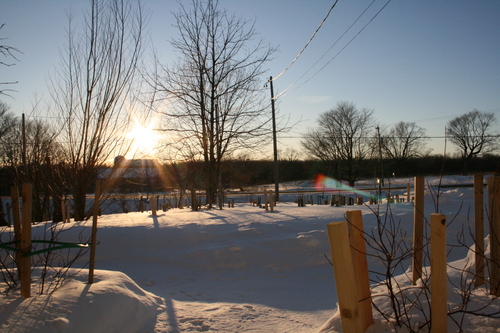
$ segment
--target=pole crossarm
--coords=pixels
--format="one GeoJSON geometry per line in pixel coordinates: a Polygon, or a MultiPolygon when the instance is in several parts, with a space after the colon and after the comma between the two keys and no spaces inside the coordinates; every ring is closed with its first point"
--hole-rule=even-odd
{"type": "MultiPolygon", "coordinates": [[[[87,243],[72,243],[55,241],[45,240],[32,240],[32,243],[47,244],[53,244],[57,246],[55,246],[46,248],[34,251],[31,251],[27,253],[23,253],[23,256],[28,257],[39,254],[56,250],[68,248],[87,248],[91,245],[87,243]]],[[[12,242],[0,243],[0,249],[4,249],[16,252],[20,252],[21,250],[11,245],[20,244],[20,241],[10,241],[12,242]]]]}

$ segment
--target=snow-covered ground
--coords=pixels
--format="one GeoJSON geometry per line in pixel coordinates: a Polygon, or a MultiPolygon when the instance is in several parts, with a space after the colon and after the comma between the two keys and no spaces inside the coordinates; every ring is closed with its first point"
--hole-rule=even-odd
{"type": "MultiPolygon", "coordinates": [[[[341,332],[333,270],[326,257],[330,253],[325,226],[330,222],[343,221],[346,210],[361,209],[366,232],[376,227],[376,217],[372,210],[378,210],[383,215],[387,214],[386,205],[332,207],[328,205],[308,205],[302,208],[293,202],[280,203],[272,213],[246,203],[237,202],[234,208],[193,212],[187,209],[174,209],[151,216],[152,212],[104,215],[99,218],[95,281],[92,285],[87,284],[88,269],[74,270],[75,277],[61,289],[50,295],[39,295],[39,268],[33,272],[32,297],[28,299],[20,298],[18,290],[0,294],[0,332],[192,332],[317,332],[323,327],[324,332],[341,332]]],[[[444,188],[439,200],[439,212],[448,216],[448,243],[457,244],[456,236],[463,227],[473,220],[473,189],[469,187],[444,188]]],[[[410,241],[412,236],[413,204],[407,202],[390,204],[391,215],[400,222],[410,241]]],[[[75,242],[90,235],[91,221],[83,223],[68,223],[64,225],[65,231],[60,234],[60,241],[75,242]]],[[[463,327],[472,332],[495,332],[500,325],[500,320],[480,318],[465,319],[463,327]]],[[[460,260],[454,264],[461,267],[466,264],[467,248],[450,248],[449,262],[460,260]]],[[[435,197],[427,190],[425,216],[436,212],[435,197]]],[[[43,239],[49,231],[47,224],[39,224],[33,227],[33,238],[43,239]]],[[[472,183],[472,177],[447,177],[443,182],[449,184],[472,183]]],[[[368,332],[384,332],[391,327],[383,325],[380,315],[376,315],[376,322],[368,332]]],[[[77,261],[74,267],[82,267],[88,260],[88,253],[77,261]]],[[[377,270],[381,265],[375,261],[370,261],[370,270],[377,270]]],[[[1,241],[6,242],[10,236],[8,231],[4,231],[1,241]]],[[[404,184],[412,180],[400,179],[392,182],[404,184]]],[[[455,288],[450,287],[449,292],[452,301],[455,288]]],[[[436,184],[438,180],[434,178],[427,184],[436,184]]],[[[378,306],[387,306],[383,299],[378,306]]],[[[372,293],[381,293],[376,287],[372,293]]],[[[450,332],[454,326],[450,319],[450,332]]],[[[498,308],[499,303],[490,306],[498,308]]],[[[65,250],[65,254],[75,250],[65,250]]]]}

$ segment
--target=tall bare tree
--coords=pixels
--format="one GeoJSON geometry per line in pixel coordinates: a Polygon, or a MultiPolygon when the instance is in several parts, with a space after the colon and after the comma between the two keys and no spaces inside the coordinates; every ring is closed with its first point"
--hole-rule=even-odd
{"type": "Polygon", "coordinates": [[[60,71],[52,83],[52,94],[60,122],[62,126],[60,138],[64,144],[68,165],[72,173],[70,189],[74,199],[75,220],[85,219],[86,192],[90,189],[98,168],[118,150],[123,143],[124,131],[130,120],[127,106],[130,102],[131,92],[136,77],[137,65],[141,55],[144,23],[143,9],[140,1],[128,0],[90,0],[90,9],[84,17],[84,31],[79,34],[73,30],[72,16],[69,19],[68,40],[60,71]]]}
{"type": "Polygon", "coordinates": [[[10,107],[5,103],[4,102],[0,102],[0,140],[2,140],[6,134],[12,130],[14,128],[15,124],[15,118],[14,114],[10,111],[10,107]]]}
{"type": "Polygon", "coordinates": [[[408,159],[426,155],[430,153],[431,150],[426,148],[426,144],[429,138],[425,136],[426,130],[423,128],[418,126],[413,122],[408,122],[400,121],[391,127],[386,133],[382,135],[381,141],[381,145],[384,155],[395,163],[399,171],[401,171],[408,159]]]}
{"type": "Polygon", "coordinates": [[[481,153],[487,153],[497,149],[497,145],[499,141],[499,134],[492,131],[492,127],[496,122],[496,118],[493,113],[481,112],[476,109],[455,118],[448,122],[446,130],[447,137],[459,148],[462,157],[464,161],[464,171],[467,171],[467,161],[473,157],[481,153]]]}
{"type": "MultiPolygon", "coordinates": [[[[33,207],[34,221],[41,221],[49,216],[51,212],[50,197],[61,196],[65,187],[62,175],[60,171],[61,153],[60,145],[55,141],[57,133],[49,123],[28,117],[23,123],[20,119],[7,115],[0,123],[7,124],[6,131],[0,130],[0,164],[8,167],[10,174],[9,182],[19,186],[25,182],[33,183],[33,207]]],[[[36,112],[39,105],[35,103],[32,112],[36,112]]],[[[58,204],[55,200],[54,207],[58,204]]]]}
{"type": "Polygon", "coordinates": [[[269,61],[274,49],[264,45],[263,40],[255,40],[256,34],[253,23],[229,14],[225,10],[220,8],[218,0],[193,0],[189,8],[181,4],[179,12],[175,14],[176,25],[180,36],[171,42],[178,55],[178,62],[170,68],[158,64],[158,70],[154,77],[154,83],[161,96],[169,100],[169,107],[164,113],[173,123],[165,129],[177,132],[178,140],[187,142],[205,163],[205,186],[207,197],[207,203],[211,206],[216,200],[216,191],[221,183],[221,160],[229,153],[239,149],[253,147],[264,140],[263,135],[270,132],[264,125],[271,119],[264,100],[267,96],[263,88],[265,81],[262,77],[264,64],[269,61]]]}
{"type": "MultiPolygon", "coordinates": [[[[2,57],[0,61],[0,65],[7,66],[12,66],[15,64],[11,62],[3,59],[7,59],[12,60],[10,59],[18,60],[16,56],[17,53],[21,53],[17,48],[3,44],[1,41],[5,40],[7,38],[0,38],[0,55],[2,55],[2,57]]],[[[0,95],[4,95],[9,96],[8,92],[9,92],[13,91],[10,89],[0,89],[0,95]]],[[[16,81],[8,81],[6,82],[0,82],[0,85],[8,85],[15,84],[18,82],[16,81]]],[[[0,24],[0,30],[6,25],[4,24],[0,24]]]]}
{"type": "Polygon", "coordinates": [[[336,107],[320,115],[318,122],[318,129],[309,131],[303,138],[302,143],[303,148],[312,156],[328,163],[335,163],[337,170],[338,178],[347,180],[352,187],[354,183],[359,178],[365,161],[372,153],[372,144],[371,144],[374,128],[372,115],[374,111],[367,109],[357,109],[353,103],[344,101],[337,103],[336,107]]]}

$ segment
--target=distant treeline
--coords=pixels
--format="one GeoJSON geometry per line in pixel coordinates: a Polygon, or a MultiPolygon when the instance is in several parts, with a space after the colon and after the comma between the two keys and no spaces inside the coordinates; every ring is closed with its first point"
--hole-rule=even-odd
{"type": "MultiPolygon", "coordinates": [[[[464,173],[464,162],[461,158],[449,157],[445,158],[439,155],[432,155],[424,157],[410,159],[403,165],[396,166],[389,160],[382,160],[382,169],[385,178],[396,177],[428,176],[487,173],[495,173],[500,172],[500,155],[487,155],[471,159],[467,163],[467,171],[464,173]]],[[[167,164],[161,165],[163,177],[151,176],[147,179],[123,179],[115,182],[115,190],[122,192],[161,192],[181,188],[188,190],[194,188],[203,189],[203,162],[181,162],[174,164],[167,164]]],[[[269,160],[229,160],[222,163],[221,180],[224,188],[245,190],[247,187],[274,183],[274,162],[269,160]]],[[[283,161],[279,162],[279,181],[283,182],[312,180],[316,175],[321,174],[337,179],[342,179],[339,165],[320,161],[308,160],[304,161],[300,160],[283,161]]],[[[364,167],[359,179],[379,178],[380,163],[376,158],[364,161],[364,167]]],[[[5,196],[10,195],[10,187],[14,184],[9,167],[0,168],[0,195],[5,196]]],[[[89,188],[87,192],[92,193],[93,188],[89,188]]]]}
{"type": "MultiPolygon", "coordinates": [[[[382,161],[382,169],[385,178],[394,177],[434,176],[441,175],[453,175],[500,172],[500,155],[487,155],[467,161],[467,171],[464,173],[464,161],[460,158],[444,158],[441,154],[407,160],[404,167],[394,165],[391,161],[387,160],[382,161]]],[[[223,179],[227,180],[226,187],[237,188],[262,184],[269,184],[274,182],[274,165],[272,161],[231,161],[225,163],[223,179]]],[[[312,180],[316,175],[321,174],[337,179],[343,176],[339,175],[336,165],[321,161],[305,160],[307,161],[279,161],[279,178],[280,182],[307,180],[312,180]]],[[[376,159],[365,160],[366,166],[359,179],[378,178],[380,162],[376,159]]]]}

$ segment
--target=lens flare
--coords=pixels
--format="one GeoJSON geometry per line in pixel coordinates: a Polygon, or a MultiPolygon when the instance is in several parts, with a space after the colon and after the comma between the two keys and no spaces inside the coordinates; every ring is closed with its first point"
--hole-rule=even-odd
{"type": "Polygon", "coordinates": [[[337,192],[352,193],[357,196],[368,197],[374,197],[374,195],[370,193],[348,186],[337,180],[323,175],[319,174],[315,176],[315,186],[316,190],[320,191],[331,192],[337,192]]]}

